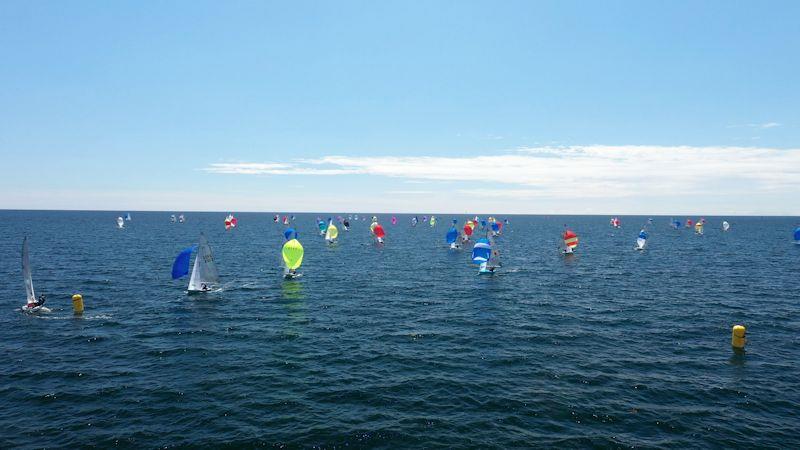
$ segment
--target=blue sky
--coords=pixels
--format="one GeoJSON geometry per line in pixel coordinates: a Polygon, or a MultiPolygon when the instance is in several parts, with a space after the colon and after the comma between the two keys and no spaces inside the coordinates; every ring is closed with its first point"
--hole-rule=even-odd
{"type": "Polygon", "coordinates": [[[575,213],[624,214],[800,214],[795,195],[800,187],[800,26],[800,2],[633,2],[462,2],[4,2],[0,9],[0,152],[4,175],[0,180],[0,208],[158,210],[575,213]]]}

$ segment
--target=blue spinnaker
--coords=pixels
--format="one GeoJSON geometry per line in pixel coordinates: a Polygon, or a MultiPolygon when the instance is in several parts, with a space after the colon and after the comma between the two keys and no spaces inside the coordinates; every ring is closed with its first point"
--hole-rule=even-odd
{"type": "Polygon", "coordinates": [[[800,241],[800,226],[798,226],[794,231],[794,237],[795,241],[800,241]]]}
{"type": "Polygon", "coordinates": [[[472,256],[473,263],[477,264],[481,264],[485,262],[488,262],[491,256],[491,246],[488,240],[484,238],[477,241],[473,249],[472,256]]]}
{"type": "Polygon", "coordinates": [[[447,233],[446,238],[446,242],[450,244],[455,243],[459,233],[455,227],[451,227],[447,233]]]}
{"type": "Polygon", "coordinates": [[[287,228],[284,232],[285,239],[288,241],[292,239],[297,237],[297,234],[293,228],[287,228]]]}
{"type": "Polygon", "coordinates": [[[492,231],[497,232],[498,232],[500,227],[498,223],[497,222],[493,222],[491,225],[492,231]]]}
{"type": "Polygon", "coordinates": [[[177,256],[173,264],[172,269],[172,278],[177,279],[184,276],[188,274],[190,264],[190,260],[192,252],[198,247],[193,246],[185,249],[177,256]]]}
{"type": "Polygon", "coordinates": [[[638,237],[646,240],[648,238],[648,234],[645,230],[641,230],[641,231],[638,237]]]}

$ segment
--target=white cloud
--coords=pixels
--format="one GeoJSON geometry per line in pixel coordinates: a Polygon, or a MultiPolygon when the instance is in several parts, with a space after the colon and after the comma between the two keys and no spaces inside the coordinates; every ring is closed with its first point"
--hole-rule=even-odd
{"type": "Polygon", "coordinates": [[[768,122],[764,123],[750,123],[742,125],[730,125],[726,128],[746,128],[765,129],[774,128],[782,126],[782,123],[772,122],[768,122]]]}
{"type": "MultiPolygon", "coordinates": [[[[732,211],[741,199],[746,198],[753,204],[748,207],[782,207],[774,196],[788,197],[800,189],[800,149],[784,149],[749,147],[633,146],[590,145],[562,147],[531,147],[476,156],[378,156],[374,157],[328,156],[312,160],[296,160],[283,163],[235,163],[213,164],[204,170],[215,173],[281,175],[367,175],[401,179],[405,181],[445,181],[454,183],[452,193],[489,201],[501,199],[533,199],[537,201],[570,201],[584,209],[602,205],[613,205],[616,198],[620,204],[639,202],[643,199],[659,199],[676,204],[699,202],[702,197],[708,206],[720,205],[732,211]]],[[[429,191],[399,190],[387,194],[416,196],[429,193],[429,191]]]]}

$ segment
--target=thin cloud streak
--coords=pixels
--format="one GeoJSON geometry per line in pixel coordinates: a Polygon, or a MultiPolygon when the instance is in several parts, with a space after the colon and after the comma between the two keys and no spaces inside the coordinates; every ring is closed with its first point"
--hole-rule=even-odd
{"type": "Polygon", "coordinates": [[[637,196],[692,195],[719,188],[729,195],[783,193],[800,189],[800,149],[783,149],[744,147],[639,146],[614,146],[592,145],[588,146],[522,148],[497,154],[466,157],[402,156],[363,157],[327,156],[312,160],[298,160],[287,163],[235,163],[213,164],[204,169],[210,173],[277,175],[368,175],[419,181],[444,181],[476,183],[482,186],[461,191],[483,197],[495,196],[533,198],[621,198],[637,196]]]}

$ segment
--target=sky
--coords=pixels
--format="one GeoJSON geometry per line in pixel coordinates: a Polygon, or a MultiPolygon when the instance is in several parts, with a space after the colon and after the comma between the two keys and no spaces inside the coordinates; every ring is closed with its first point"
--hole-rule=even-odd
{"type": "Polygon", "coordinates": [[[800,26],[800,2],[658,1],[539,1],[255,2],[1,1],[0,8],[0,208],[195,211],[490,213],[526,214],[800,215],[800,26]]]}

